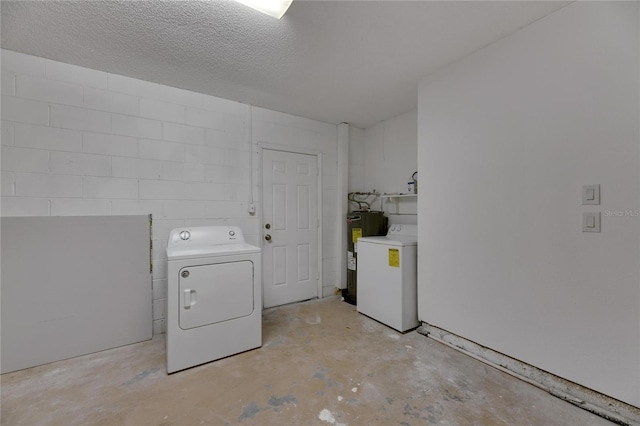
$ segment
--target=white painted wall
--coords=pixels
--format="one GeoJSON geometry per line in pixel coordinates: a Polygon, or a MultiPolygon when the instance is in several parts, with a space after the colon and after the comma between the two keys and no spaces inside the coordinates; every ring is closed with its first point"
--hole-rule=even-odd
{"type": "Polygon", "coordinates": [[[240,226],[250,243],[257,244],[260,237],[259,208],[255,217],[248,214],[248,204],[252,198],[258,204],[257,142],[264,142],[314,149],[322,152],[323,176],[323,284],[327,295],[340,282],[337,271],[336,198],[337,126],[258,108],[210,96],[13,52],[1,50],[2,119],[1,212],[2,216],[56,216],[154,214],[153,290],[154,332],[164,331],[166,295],[166,265],[165,250],[168,233],[173,227],[232,224],[240,226]],[[252,152],[255,156],[251,169],[252,152]]]}
{"type": "Polygon", "coordinates": [[[336,195],[338,202],[336,229],[338,246],[340,249],[338,252],[336,267],[338,268],[339,284],[338,288],[343,289],[347,288],[347,259],[346,255],[347,247],[347,224],[345,219],[349,211],[348,206],[349,203],[347,197],[349,190],[349,143],[351,128],[349,124],[345,123],[341,123],[338,127],[338,161],[337,165],[338,171],[338,186],[336,195]]]}
{"type": "Polygon", "coordinates": [[[348,192],[365,192],[374,189],[365,185],[364,167],[365,167],[364,155],[365,131],[366,130],[350,126],[349,132],[348,157],[349,162],[348,171],[349,175],[348,186],[348,192]]]}
{"type": "Polygon", "coordinates": [[[421,180],[419,205],[419,319],[630,404],[640,406],[640,327],[639,220],[637,216],[606,217],[606,211],[639,209],[639,3],[576,2],[422,80],[419,90],[418,125],[418,164],[421,180]],[[602,211],[602,234],[581,233],[582,212],[602,211]],[[582,184],[601,184],[602,205],[581,206],[582,184]]]}
{"type": "MultiPolygon", "coordinates": [[[[349,168],[349,190],[365,192],[374,189],[381,193],[407,193],[407,183],[410,179],[413,172],[417,170],[417,110],[412,110],[399,116],[383,121],[364,130],[355,128],[351,129],[350,137],[349,168]]],[[[399,205],[399,211],[404,217],[390,215],[391,223],[416,223],[417,204],[416,199],[402,199],[399,205]]],[[[386,213],[395,213],[395,205],[386,200],[382,205],[386,213]]],[[[380,203],[376,202],[373,206],[377,211],[380,207],[380,203]]],[[[352,209],[357,206],[351,205],[352,209]]]]}

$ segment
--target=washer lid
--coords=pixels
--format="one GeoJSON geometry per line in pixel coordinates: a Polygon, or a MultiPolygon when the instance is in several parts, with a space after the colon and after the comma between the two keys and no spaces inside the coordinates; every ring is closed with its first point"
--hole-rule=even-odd
{"type": "Polygon", "coordinates": [[[405,246],[417,246],[417,238],[412,236],[400,236],[396,235],[392,236],[386,235],[388,236],[377,236],[363,237],[358,239],[358,244],[364,243],[377,244],[381,245],[402,247],[405,246]]]}
{"type": "Polygon", "coordinates": [[[167,247],[167,256],[168,260],[175,260],[191,258],[200,258],[214,256],[220,256],[244,254],[258,253],[262,250],[258,247],[244,243],[238,244],[212,245],[207,246],[173,247],[167,247]]]}

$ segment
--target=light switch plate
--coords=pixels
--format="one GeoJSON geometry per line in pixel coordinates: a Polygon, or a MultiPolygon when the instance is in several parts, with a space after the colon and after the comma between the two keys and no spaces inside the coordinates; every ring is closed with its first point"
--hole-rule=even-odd
{"type": "Polygon", "coordinates": [[[600,205],[600,185],[599,184],[595,185],[583,185],[582,190],[582,205],[600,205]]]}
{"type": "Polygon", "coordinates": [[[601,212],[584,212],[583,215],[583,232],[594,232],[598,233],[601,232],[601,212]]]}

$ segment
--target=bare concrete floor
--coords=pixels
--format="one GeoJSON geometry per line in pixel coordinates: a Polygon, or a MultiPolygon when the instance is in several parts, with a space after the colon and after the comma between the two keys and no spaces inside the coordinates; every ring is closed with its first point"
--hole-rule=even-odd
{"type": "Polygon", "coordinates": [[[264,314],[263,348],[241,354],[168,376],[165,369],[164,335],[151,341],[3,375],[1,387],[1,424],[6,425],[270,425],[508,425],[607,425],[611,423],[549,395],[543,391],[414,332],[402,335],[356,312],[355,308],[334,297],[266,310],[264,314]]]}

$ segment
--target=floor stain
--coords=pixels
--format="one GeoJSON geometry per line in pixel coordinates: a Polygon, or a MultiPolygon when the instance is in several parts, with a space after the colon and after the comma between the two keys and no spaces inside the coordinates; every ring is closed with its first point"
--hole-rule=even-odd
{"type": "Polygon", "coordinates": [[[160,368],[151,368],[146,370],[145,370],[138,374],[127,382],[123,383],[123,385],[127,386],[136,383],[157,372],[160,371],[160,368]]]}
{"type": "Polygon", "coordinates": [[[332,412],[325,408],[326,409],[321,410],[321,411],[318,416],[319,419],[326,422],[330,424],[335,424],[336,422],[335,418],[332,412]]]}
{"type": "Polygon", "coordinates": [[[268,402],[268,404],[272,406],[277,407],[281,406],[285,404],[291,404],[296,405],[298,401],[297,400],[294,396],[290,395],[286,395],[286,396],[279,398],[274,397],[276,396],[271,396],[268,402]]]}
{"type": "Polygon", "coordinates": [[[255,417],[255,415],[262,411],[268,410],[267,406],[263,408],[258,408],[256,403],[255,401],[248,404],[250,405],[244,406],[242,408],[242,412],[238,419],[238,422],[241,422],[246,419],[251,419],[251,418],[255,417]]]}
{"type": "Polygon", "coordinates": [[[280,346],[286,343],[287,339],[283,336],[278,336],[271,341],[265,342],[262,347],[275,347],[280,346]]]}
{"type": "Polygon", "coordinates": [[[451,392],[451,390],[449,389],[445,389],[444,392],[443,398],[448,401],[448,400],[452,400],[463,403],[469,398],[467,397],[461,396],[455,393],[451,392]]]}
{"type": "Polygon", "coordinates": [[[427,417],[429,422],[432,423],[436,423],[441,419],[443,414],[441,410],[435,407],[431,406],[426,406],[426,410],[428,413],[427,417]]]}
{"type": "Polygon", "coordinates": [[[417,407],[413,407],[407,403],[406,403],[403,410],[403,414],[406,416],[416,418],[414,419],[418,419],[422,418],[420,413],[417,409],[417,407]]]}
{"type": "Polygon", "coordinates": [[[308,317],[305,321],[307,324],[312,325],[316,325],[321,323],[321,319],[320,315],[316,315],[314,319],[309,319],[308,317]]]}
{"type": "Polygon", "coordinates": [[[312,377],[324,380],[325,379],[325,375],[326,369],[325,369],[322,368],[317,371],[316,371],[312,377]]]}

